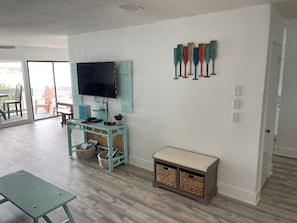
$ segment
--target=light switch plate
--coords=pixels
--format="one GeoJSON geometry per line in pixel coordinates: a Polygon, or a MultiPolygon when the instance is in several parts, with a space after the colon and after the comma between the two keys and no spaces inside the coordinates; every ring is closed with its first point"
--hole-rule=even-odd
{"type": "Polygon", "coordinates": [[[239,122],[239,113],[237,112],[233,112],[232,115],[232,122],[239,122]]]}
{"type": "Polygon", "coordinates": [[[233,88],[233,96],[241,96],[241,86],[238,85],[234,85],[233,88]]]}
{"type": "Polygon", "coordinates": [[[239,110],[240,108],[240,99],[233,99],[233,109],[239,110]]]}

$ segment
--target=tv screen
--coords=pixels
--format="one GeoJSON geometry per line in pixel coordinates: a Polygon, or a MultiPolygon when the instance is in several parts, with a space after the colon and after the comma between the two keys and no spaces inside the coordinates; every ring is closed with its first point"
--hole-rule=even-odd
{"type": "Polygon", "coordinates": [[[98,96],[103,97],[116,98],[117,93],[116,78],[116,67],[115,62],[92,62],[88,63],[77,63],[78,88],[79,94],[81,95],[98,96]]]}

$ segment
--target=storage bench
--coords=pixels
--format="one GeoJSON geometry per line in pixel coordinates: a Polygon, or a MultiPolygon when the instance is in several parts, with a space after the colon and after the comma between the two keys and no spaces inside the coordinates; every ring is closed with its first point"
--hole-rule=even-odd
{"type": "Polygon", "coordinates": [[[153,154],[154,162],[154,179],[153,186],[168,189],[189,197],[193,198],[202,203],[207,204],[217,192],[217,171],[219,159],[214,157],[209,156],[172,147],[165,147],[153,154]]]}

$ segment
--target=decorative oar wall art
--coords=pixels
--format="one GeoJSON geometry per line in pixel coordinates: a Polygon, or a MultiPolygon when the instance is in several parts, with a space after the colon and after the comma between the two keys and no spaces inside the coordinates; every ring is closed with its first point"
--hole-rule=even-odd
{"type": "Polygon", "coordinates": [[[180,66],[180,72],[179,77],[182,77],[182,73],[181,75],[182,71],[182,67],[183,55],[183,46],[182,44],[178,44],[177,47],[178,59],[180,66]]]}
{"type": "Polygon", "coordinates": [[[209,75],[216,75],[215,70],[215,61],[217,57],[217,40],[213,40],[208,43],[200,43],[196,44],[192,42],[185,44],[178,44],[173,50],[173,57],[175,69],[175,74],[173,79],[177,80],[181,78],[184,79],[188,78],[191,75],[193,75],[192,70],[192,66],[194,66],[194,76],[191,80],[197,80],[201,78],[207,78],[212,77],[209,75]],[[209,62],[212,66],[212,71],[209,70],[209,62]],[[200,73],[198,76],[198,67],[200,67],[200,73]],[[189,72],[187,75],[187,68],[189,68],[189,72]],[[178,73],[178,63],[179,65],[179,76],[178,73]]]}

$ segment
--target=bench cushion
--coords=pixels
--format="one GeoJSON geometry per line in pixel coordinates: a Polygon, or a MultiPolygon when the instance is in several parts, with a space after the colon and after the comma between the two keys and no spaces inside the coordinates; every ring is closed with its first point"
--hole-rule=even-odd
{"type": "Polygon", "coordinates": [[[156,152],[153,154],[153,158],[161,160],[180,165],[186,167],[202,171],[207,172],[208,167],[212,164],[217,161],[217,158],[212,157],[200,154],[193,152],[180,149],[172,147],[165,147],[160,150],[156,152]]]}

